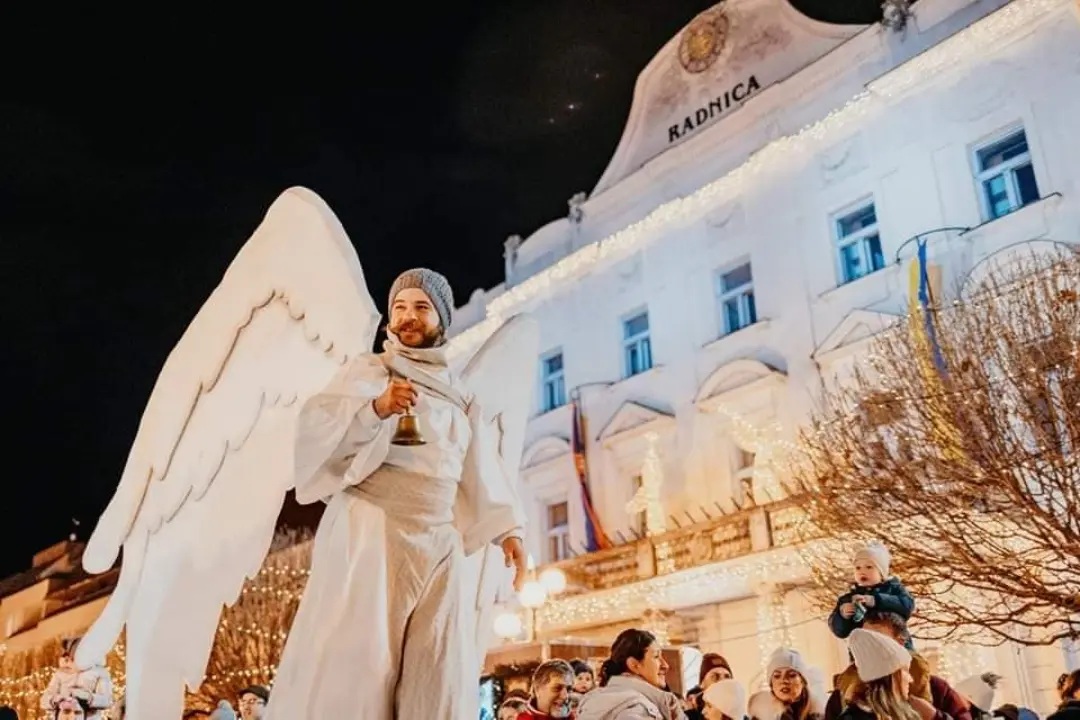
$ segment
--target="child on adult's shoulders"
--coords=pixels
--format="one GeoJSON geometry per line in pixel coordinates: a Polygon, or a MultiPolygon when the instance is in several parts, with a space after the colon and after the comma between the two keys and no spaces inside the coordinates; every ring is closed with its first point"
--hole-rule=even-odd
{"type": "MultiPolygon", "coordinates": [[[[850,590],[839,597],[834,610],[829,617],[829,626],[834,635],[842,640],[848,638],[853,630],[862,627],[867,611],[872,609],[881,612],[893,613],[909,621],[916,605],[913,598],[898,577],[890,575],[891,555],[882,543],[872,542],[860,549],[855,555],[853,561],[853,584],[850,590]]],[[[913,644],[909,633],[905,639],[905,647],[912,651],[913,644]]]]}

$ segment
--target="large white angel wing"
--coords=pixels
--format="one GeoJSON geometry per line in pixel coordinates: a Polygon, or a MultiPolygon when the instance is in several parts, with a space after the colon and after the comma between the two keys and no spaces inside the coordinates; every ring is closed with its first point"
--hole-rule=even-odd
{"type": "Polygon", "coordinates": [[[277,199],[168,357],[148,402],[116,494],[102,515],[84,553],[84,565],[89,572],[102,572],[112,567],[122,546],[124,551],[119,582],[104,611],[78,646],[79,663],[99,662],[112,647],[126,624],[126,704],[128,720],[166,720],[182,714],[184,683],[196,688],[203,677],[223,604],[235,602],[246,578],[257,572],[269,548],[285,493],[294,485],[293,458],[296,416],[305,399],[325,387],[341,364],[371,349],[380,316],[368,291],[356,253],[336,216],[315,192],[293,187],[277,199]]]}
{"type": "MultiPolygon", "coordinates": [[[[535,385],[535,371],[539,348],[539,324],[530,316],[522,314],[510,318],[496,330],[470,359],[461,373],[462,379],[479,403],[484,413],[483,421],[492,423],[498,431],[500,455],[506,475],[516,494],[527,421],[530,413],[535,385]]],[[[493,633],[493,613],[498,595],[510,586],[501,551],[489,545],[482,551],[468,558],[470,576],[477,584],[476,646],[481,664],[490,646],[493,633]]]]}

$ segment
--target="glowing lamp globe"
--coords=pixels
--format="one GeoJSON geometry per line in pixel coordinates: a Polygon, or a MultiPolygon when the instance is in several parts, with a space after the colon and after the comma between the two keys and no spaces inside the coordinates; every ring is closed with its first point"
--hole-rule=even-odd
{"type": "Polygon", "coordinates": [[[525,583],[519,594],[519,600],[522,606],[532,609],[538,608],[543,605],[547,598],[547,592],[543,585],[537,581],[533,580],[525,583]]]}
{"type": "Polygon", "coordinates": [[[517,613],[509,612],[504,612],[495,617],[494,623],[494,630],[497,636],[503,639],[511,639],[519,636],[523,630],[523,624],[521,618],[517,613]]]}
{"type": "Polygon", "coordinates": [[[549,595],[556,595],[564,591],[567,585],[567,579],[564,572],[558,568],[547,568],[539,575],[539,581],[549,595]]]}

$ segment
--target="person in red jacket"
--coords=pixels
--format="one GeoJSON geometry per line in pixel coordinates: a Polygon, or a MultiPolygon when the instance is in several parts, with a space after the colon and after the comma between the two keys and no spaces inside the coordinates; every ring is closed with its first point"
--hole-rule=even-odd
{"type": "MultiPolygon", "coordinates": [[[[967,702],[944,679],[930,674],[928,662],[916,653],[912,653],[911,675],[913,679],[910,694],[928,701],[936,708],[954,720],[972,720],[972,716],[967,702]]],[[[869,610],[863,622],[863,628],[887,635],[903,646],[910,636],[904,618],[894,613],[869,610]]],[[[851,691],[859,681],[856,668],[853,663],[835,679],[836,688],[829,698],[825,713],[825,720],[837,720],[843,711],[851,691]]]]}
{"type": "Polygon", "coordinates": [[[519,715],[517,720],[547,720],[552,717],[561,720],[573,719],[574,714],[571,709],[570,694],[575,681],[575,673],[571,665],[563,660],[552,660],[541,664],[532,675],[532,695],[527,709],[519,715]]]}

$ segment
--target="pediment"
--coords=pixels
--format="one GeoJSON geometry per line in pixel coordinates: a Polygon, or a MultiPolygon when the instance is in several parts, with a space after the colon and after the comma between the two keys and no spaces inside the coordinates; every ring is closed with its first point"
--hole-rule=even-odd
{"type": "Polygon", "coordinates": [[[895,324],[899,319],[898,315],[863,309],[856,309],[850,313],[827,335],[815,351],[813,357],[819,360],[824,359],[846,348],[852,348],[868,341],[883,331],[895,324]]]}
{"type": "Polygon", "coordinates": [[[540,438],[531,444],[522,455],[521,469],[527,469],[534,468],[564,456],[570,456],[572,448],[569,440],[560,436],[551,435],[540,438]]]}
{"type": "Polygon", "coordinates": [[[602,443],[607,444],[651,430],[658,430],[674,424],[675,420],[673,415],[644,405],[633,401],[627,401],[619,408],[596,437],[602,443]]]}
{"type": "Polygon", "coordinates": [[[700,386],[694,402],[701,403],[729,395],[733,393],[755,389],[771,384],[780,385],[787,377],[779,371],[760,361],[752,359],[739,359],[727,363],[715,370],[700,386]]]}
{"type": "Polygon", "coordinates": [[[727,0],[697,15],[659,51],[638,77],[628,121],[611,162],[592,193],[593,197],[608,189],[666,151],[701,134],[738,111],[743,104],[810,65],[861,31],[863,26],[829,24],[810,19],[793,8],[787,0],[727,0]]]}

